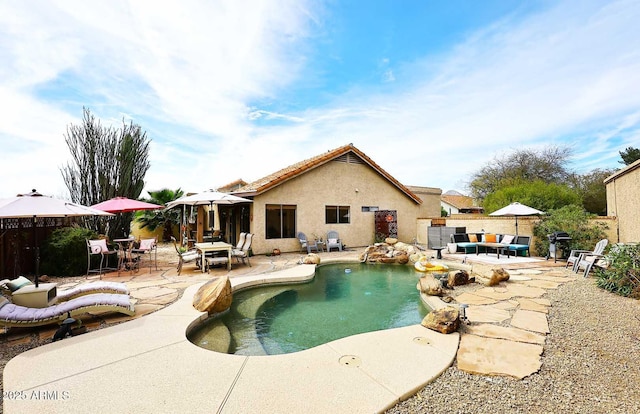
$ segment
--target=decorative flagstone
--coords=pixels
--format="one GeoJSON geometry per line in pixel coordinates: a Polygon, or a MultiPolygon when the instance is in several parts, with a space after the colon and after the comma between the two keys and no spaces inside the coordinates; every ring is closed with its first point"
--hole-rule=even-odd
{"type": "Polygon", "coordinates": [[[492,305],[487,305],[483,306],[470,306],[466,311],[466,315],[470,322],[475,323],[497,323],[502,322],[510,318],[511,316],[509,311],[501,309],[499,309],[492,305]]]}
{"type": "Polygon", "coordinates": [[[510,281],[526,281],[531,280],[531,277],[518,274],[513,274],[513,271],[510,270],[510,281]]]}
{"type": "Polygon", "coordinates": [[[492,305],[490,305],[497,309],[507,310],[511,310],[516,309],[519,305],[520,304],[516,301],[506,300],[508,301],[502,301],[492,305]]]}
{"type": "Polygon", "coordinates": [[[525,298],[520,298],[516,300],[519,304],[519,309],[523,310],[527,310],[539,312],[547,314],[548,312],[548,305],[541,304],[531,299],[525,298]]]}
{"type": "Polygon", "coordinates": [[[538,371],[541,366],[540,356],[544,350],[541,345],[510,341],[501,339],[488,338],[475,335],[464,334],[461,338],[457,356],[457,368],[468,373],[487,375],[505,375],[521,379],[538,371]]]}
{"type": "Polygon", "coordinates": [[[511,321],[511,326],[535,332],[544,333],[548,333],[550,332],[546,315],[543,313],[527,310],[517,310],[514,314],[511,321]]]}
{"type": "Polygon", "coordinates": [[[539,304],[547,306],[552,306],[551,301],[545,298],[532,298],[531,300],[539,304]]]}
{"type": "Polygon", "coordinates": [[[492,299],[480,296],[475,294],[469,293],[464,293],[454,298],[458,303],[462,303],[470,305],[482,305],[493,304],[497,302],[497,300],[492,299]]]}
{"type": "Polygon", "coordinates": [[[517,283],[509,284],[506,286],[511,294],[511,297],[527,297],[532,298],[539,297],[545,294],[546,292],[544,289],[535,287],[527,286],[517,283]]]}
{"type": "Polygon", "coordinates": [[[480,296],[498,301],[507,300],[514,296],[508,289],[504,288],[498,288],[486,287],[478,290],[474,292],[475,295],[480,296]]]}
{"type": "Polygon", "coordinates": [[[532,280],[523,282],[525,285],[535,287],[546,289],[557,289],[559,285],[563,284],[559,282],[537,279],[532,280]]]}
{"type": "Polygon", "coordinates": [[[466,333],[474,335],[492,338],[503,339],[514,341],[543,345],[545,341],[546,337],[532,332],[512,327],[506,327],[490,324],[480,324],[478,325],[471,325],[466,328],[466,333]]]}

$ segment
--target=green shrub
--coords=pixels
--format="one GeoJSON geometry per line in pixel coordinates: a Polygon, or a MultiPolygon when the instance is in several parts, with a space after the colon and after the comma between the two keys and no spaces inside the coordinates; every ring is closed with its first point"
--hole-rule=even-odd
{"type": "Polygon", "coordinates": [[[606,260],[609,265],[606,269],[597,268],[595,272],[596,276],[596,283],[599,287],[622,296],[640,299],[640,246],[636,245],[617,245],[612,247],[606,255],[606,260]]]}
{"type": "Polygon", "coordinates": [[[596,215],[586,212],[581,206],[573,205],[568,205],[558,209],[548,211],[534,227],[534,234],[536,238],[535,244],[536,250],[541,256],[547,255],[549,248],[549,244],[548,235],[557,231],[562,231],[567,232],[572,239],[568,242],[568,249],[573,250],[592,250],[597,242],[607,237],[605,231],[608,227],[603,223],[595,222],[590,219],[596,215]]]}
{"type": "Polygon", "coordinates": [[[92,239],[98,237],[94,231],[85,228],[77,227],[66,227],[55,230],[42,246],[41,259],[41,274],[45,274],[49,276],[75,276],[85,274],[87,267],[87,248],[86,239],[92,239]]]}

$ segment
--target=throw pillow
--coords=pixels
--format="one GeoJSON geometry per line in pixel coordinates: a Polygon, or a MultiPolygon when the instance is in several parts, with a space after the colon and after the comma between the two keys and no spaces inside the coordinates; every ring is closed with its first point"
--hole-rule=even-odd
{"type": "Polygon", "coordinates": [[[469,242],[474,243],[478,242],[477,235],[473,234],[470,234],[469,237],[469,242]]]}
{"type": "Polygon", "coordinates": [[[33,284],[31,281],[23,276],[19,276],[19,277],[7,283],[7,286],[11,292],[14,292],[22,287],[26,286],[27,285],[33,284]]]}
{"type": "Polygon", "coordinates": [[[512,235],[504,235],[501,242],[503,244],[510,244],[513,242],[514,238],[514,236],[512,235]]]}
{"type": "Polygon", "coordinates": [[[486,242],[489,243],[497,243],[496,234],[486,234],[485,237],[486,242]]]}
{"type": "Polygon", "coordinates": [[[337,244],[337,239],[328,239],[329,244],[337,244]]]}

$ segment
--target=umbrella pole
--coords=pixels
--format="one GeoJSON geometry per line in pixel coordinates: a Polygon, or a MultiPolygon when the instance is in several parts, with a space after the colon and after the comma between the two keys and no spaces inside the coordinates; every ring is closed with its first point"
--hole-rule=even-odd
{"type": "Polygon", "coordinates": [[[519,217],[515,216],[515,222],[516,236],[518,236],[518,218],[519,217]]]}

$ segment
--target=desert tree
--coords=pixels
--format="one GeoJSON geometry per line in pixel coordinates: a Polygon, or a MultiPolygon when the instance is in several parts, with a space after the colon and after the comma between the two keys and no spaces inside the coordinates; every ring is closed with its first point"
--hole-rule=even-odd
{"type": "MultiPolygon", "coordinates": [[[[137,199],[144,188],[144,177],[150,166],[148,159],[150,141],[140,126],[123,120],[122,128],[104,127],[87,108],[83,108],[83,117],[81,125],[68,125],[65,140],[70,151],[72,160],[60,169],[72,201],[89,206],[119,196],[137,199]]],[[[120,236],[128,231],[132,217],[132,213],[122,213],[106,221],[98,218],[89,219],[89,226],[101,233],[105,233],[106,222],[109,223],[108,237],[112,238],[116,235],[120,236]]]]}
{"type": "Polygon", "coordinates": [[[472,175],[469,185],[470,194],[481,202],[489,194],[501,188],[519,185],[523,182],[538,180],[548,183],[563,183],[570,175],[567,165],[572,155],[572,151],[569,147],[555,146],[549,146],[540,150],[528,149],[519,149],[505,155],[495,158],[491,161],[486,163],[482,168],[472,175]]]}

